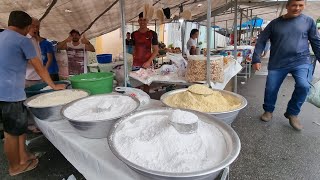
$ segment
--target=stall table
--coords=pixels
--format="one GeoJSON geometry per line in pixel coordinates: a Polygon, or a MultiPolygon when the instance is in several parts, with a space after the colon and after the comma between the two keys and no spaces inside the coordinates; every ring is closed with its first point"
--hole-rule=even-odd
{"type": "MultiPolygon", "coordinates": [[[[35,122],[36,122],[39,128],[45,136],[64,156],[86,179],[91,180],[103,180],[107,179],[120,180],[144,180],[146,179],[131,169],[127,166],[115,156],[113,154],[109,148],[107,138],[99,139],[91,139],[85,138],[79,135],[72,127],[67,120],[60,120],[51,122],[39,120],[40,119],[35,118],[35,122]]],[[[140,110],[154,107],[158,107],[162,106],[161,102],[156,100],[152,100],[146,107],[140,108],[140,110]]]]}
{"type": "MultiPolygon", "coordinates": [[[[154,75],[149,77],[146,79],[142,79],[141,77],[137,76],[136,72],[131,72],[130,75],[131,78],[144,84],[149,85],[152,83],[174,84],[181,85],[190,85],[195,83],[189,83],[185,78],[178,75],[178,73],[169,73],[165,75],[161,74],[160,69],[155,70],[155,71],[154,75]]],[[[224,82],[222,83],[217,83],[211,82],[211,87],[217,89],[224,89],[227,84],[232,78],[233,77],[242,70],[242,67],[238,62],[234,61],[230,63],[228,67],[224,69],[224,82]]],[[[195,82],[198,83],[205,83],[204,81],[202,82],[195,82]]]]}
{"type": "Polygon", "coordinates": [[[124,63],[124,61],[118,61],[114,62],[102,64],[98,63],[89,64],[88,67],[89,72],[110,72],[112,71],[114,67],[121,65],[125,64],[124,63]]]}

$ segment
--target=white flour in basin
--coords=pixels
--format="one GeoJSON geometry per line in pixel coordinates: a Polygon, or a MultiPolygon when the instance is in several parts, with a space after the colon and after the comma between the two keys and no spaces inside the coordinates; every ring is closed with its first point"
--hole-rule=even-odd
{"type": "Polygon", "coordinates": [[[94,121],[101,120],[110,119],[122,116],[133,111],[137,106],[137,102],[130,97],[126,96],[114,95],[108,95],[104,96],[93,96],[79,101],[75,103],[64,111],[64,115],[68,118],[74,120],[85,121],[96,120],[94,121]],[[101,111],[97,111],[97,107],[101,109],[101,111]]]}
{"type": "Polygon", "coordinates": [[[180,134],[168,123],[170,117],[166,115],[146,115],[141,119],[133,121],[127,121],[124,125],[114,136],[114,141],[115,147],[122,156],[133,163],[148,169],[157,171],[177,173],[201,171],[212,167],[224,160],[227,153],[226,142],[221,132],[214,126],[206,123],[202,121],[198,121],[198,129],[196,133],[192,134],[180,134]]]}
{"type": "Polygon", "coordinates": [[[33,107],[49,107],[67,104],[68,103],[81,98],[89,96],[88,95],[88,93],[84,91],[75,90],[69,89],[71,90],[66,90],[56,91],[48,93],[43,94],[34,99],[29,102],[28,101],[28,106],[33,107]]]}

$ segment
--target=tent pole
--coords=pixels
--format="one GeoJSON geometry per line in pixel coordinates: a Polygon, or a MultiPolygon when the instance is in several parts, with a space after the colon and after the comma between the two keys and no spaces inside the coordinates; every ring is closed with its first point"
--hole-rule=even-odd
{"type": "Polygon", "coordinates": [[[181,28],[181,35],[182,49],[182,54],[185,53],[186,53],[185,50],[186,49],[185,46],[185,41],[186,27],[186,23],[184,20],[181,24],[180,22],[181,28]]]}
{"type": "MultiPolygon", "coordinates": [[[[251,22],[250,26],[250,30],[249,28],[250,32],[249,30],[250,38],[250,46],[252,44],[252,40],[253,34],[251,34],[252,24],[251,22]]],[[[251,20],[252,23],[252,9],[251,12],[251,16],[250,14],[251,20]]]]}
{"type": "MultiPolygon", "coordinates": [[[[246,37],[248,40],[249,36],[248,25],[247,23],[246,36],[248,37],[246,37]]],[[[249,12],[248,7],[246,12],[247,14],[247,21],[249,21],[249,12]]],[[[247,45],[247,40],[246,43],[247,45]]],[[[249,45],[250,45],[250,44],[249,43],[249,45]]]]}
{"type": "Polygon", "coordinates": [[[125,29],[125,0],[120,0],[120,5],[121,23],[122,37],[123,51],[124,67],[124,77],[125,79],[124,84],[125,82],[124,86],[127,87],[128,82],[129,84],[128,70],[127,55],[126,50],[127,52],[126,47],[125,34],[126,36],[125,29]]]}
{"type": "Polygon", "coordinates": [[[216,49],[216,35],[215,37],[216,32],[215,29],[216,25],[215,24],[216,24],[215,20],[215,16],[213,17],[214,21],[214,25],[213,31],[214,29],[213,34],[213,40],[214,44],[213,42],[213,48],[216,49]]]}
{"type": "MultiPolygon", "coordinates": [[[[237,61],[237,34],[238,36],[237,29],[237,18],[238,4],[238,0],[234,0],[235,4],[234,2],[234,57],[237,61]]],[[[234,92],[237,93],[237,75],[235,75],[234,80],[234,92]]]]}
{"type": "Polygon", "coordinates": [[[241,45],[241,35],[242,33],[241,34],[242,28],[242,23],[243,13],[242,15],[243,11],[244,10],[240,9],[240,21],[239,34],[239,45],[241,45]]]}
{"type": "Polygon", "coordinates": [[[210,82],[211,77],[210,68],[211,70],[210,65],[210,56],[211,40],[211,31],[212,33],[211,28],[212,30],[211,25],[211,0],[207,0],[207,53],[206,51],[207,55],[207,60],[206,67],[207,71],[206,75],[207,83],[209,86],[210,88],[211,86],[210,82]]]}
{"type": "Polygon", "coordinates": [[[228,21],[226,19],[226,32],[225,37],[226,41],[225,39],[226,43],[226,47],[228,44],[227,45],[228,40],[228,36],[227,38],[228,30],[228,21]]]}

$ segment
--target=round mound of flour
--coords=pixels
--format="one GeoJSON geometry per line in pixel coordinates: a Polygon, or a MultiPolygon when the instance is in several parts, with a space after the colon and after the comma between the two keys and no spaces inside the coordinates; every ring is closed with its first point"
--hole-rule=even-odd
{"type": "Polygon", "coordinates": [[[223,135],[219,129],[213,125],[204,122],[200,120],[198,122],[198,129],[196,133],[190,134],[181,134],[172,126],[169,123],[171,115],[148,114],[123,122],[114,135],[113,139],[115,148],[122,157],[135,164],[150,170],[175,173],[194,172],[205,170],[213,167],[221,162],[225,159],[227,151],[227,145],[223,135]]]}
{"type": "Polygon", "coordinates": [[[33,107],[40,107],[38,108],[45,107],[50,107],[67,104],[68,103],[81,98],[89,96],[89,95],[86,91],[68,89],[67,90],[63,90],[46,93],[42,94],[36,98],[27,103],[28,106],[33,107]]]}

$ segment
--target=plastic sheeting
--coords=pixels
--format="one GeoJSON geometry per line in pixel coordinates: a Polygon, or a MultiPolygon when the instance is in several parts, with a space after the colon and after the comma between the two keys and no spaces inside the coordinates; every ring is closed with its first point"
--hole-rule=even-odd
{"type": "MultiPolygon", "coordinates": [[[[6,28],[9,14],[12,10],[21,10],[25,11],[34,17],[39,19],[42,17],[53,2],[53,5],[51,9],[41,22],[40,32],[43,37],[60,41],[68,37],[68,33],[73,29],[77,29],[81,32],[85,31],[89,26],[99,15],[103,14],[85,34],[89,38],[93,38],[112,31],[120,27],[121,24],[119,0],[55,0],[0,0],[0,28],[6,28]],[[102,12],[107,11],[106,14],[102,12]]],[[[195,15],[206,11],[205,6],[194,8],[198,3],[191,3],[195,1],[193,0],[125,0],[125,4],[126,22],[136,21],[139,13],[143,11],[144,2],[154,4],[155,9],[170,7],[172,16],[179,15],[179,5],[184,2],[189,4],[183,7],[185,10],[189,10],[193,9],[192,14],[195,15]]],[[[217,7],[226,2],[223,0],[215,0],[211,2],[214,7],[217,7]]]]}
{"type": "MultiPolygon", "coordinates": [[[[39,19],[43,17],[47,10],[47,15],[43,18],[40,31],[43,37],[60,41],[66,39],[71,29],[77,29],[81,32],[85,31],[95,19],[101,15],[86,33],[87,38],[93,38],[119,28],[121,24],[120,19],[120,9],[118,0],[35,0],[0,0],[0,28],[6,28],[9,14],[12,10],[22,10],[39,19]],[[47,9],[52,5],[51,10],[47,9]],[[108,12],[103,14],[104,10],[108,12]]],[[[126,23],[136,22],[138,14],[143,11],[143,7],[144,3],[149,3],[154,4],[155,9],[170,7],[171,11],[171,19],[175,16],[179,16],[179,7],[181,3],[185,4],[183,7],[184,10],[190,10],[192,14],[192,20],[195,20],[202,16],[205,16],[207,12],[205,0],[125,0],[126,23]],[[201,7],[197,5],[202,4],[201,7]]],[[[280,13],[285,14],[286,10],[281,1],[261,0],[239,0],[240,9],[252,9],[253,17],[257,16],[265,20],[270,20],[274,19],[280,15],[280,13]]],[[[234,16],[229,5],[226,11],[222,10],[224,6],[231,2],[231,0],[211,0],[212,4],[212,15],[216,15],[216,25],[222,27],[226,27],[226,20],[228,27],[232,27],[234,16]]],[[[305,9],[304,13],[316,19],[319,17],[318,10],[320,6],[320,2],[309,0],[305,9]]],[[[243,12],[245,19],[246,12],[243,12]]]]}

